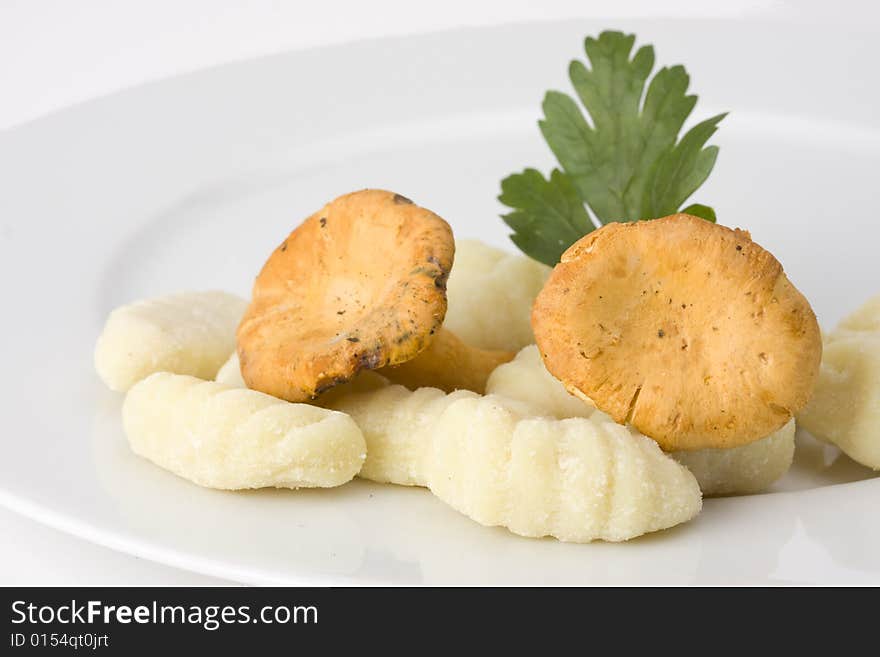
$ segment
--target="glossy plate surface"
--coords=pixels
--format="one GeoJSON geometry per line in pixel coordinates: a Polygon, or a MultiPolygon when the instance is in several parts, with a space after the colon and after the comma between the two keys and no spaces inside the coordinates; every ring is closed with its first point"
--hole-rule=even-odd
{"type": "Polygon", "coordinates": [[[420,490],[357,482],[331,491],[225,493],[200,489],[133,456],[126,446],[119,419],[121,397],[104,389],[91,368],[94,341],[110,308],[130,300],[185,289],[219,288],[245,294],[267,254],[296,223],[339,193],[369,186],[398,190],[448,219],[458,234],[509,247],[496,198],[500,178],[527,165],[549,170],[552,160],[536,128],[542,94],[550,86],[567,90],[566,62],[580,52],[582,36],[611,26],[629,29],[656,46],[660,63],[686,62],[700,100],[697,119],[731,109],[715,139],[722,151],[712,179],[692,200],[714,204],[722,223],[748,228],[756,240],[776,254],[827,328],[878,290],[876,178],[880,157],[879,96],[872,67],[880,52],[872,35],[749,22],[628,21],[616,23],[576,21],[461,31],[307,51],[231,65],[126,91],[0,134],[0,287],[2,294],[4,449],[0,465],[0,502],[31,517],[119,550],[193,570],[246,582],[302,584],[387,583],[599,584],[711,583],[880,583],[880,481],[868,470],[801,435],[796,465],[774,491],[760,496],[708,500],[696,522],[625,544],[565,545],[552,540],[529,540],[477,525],[420,490]]]}

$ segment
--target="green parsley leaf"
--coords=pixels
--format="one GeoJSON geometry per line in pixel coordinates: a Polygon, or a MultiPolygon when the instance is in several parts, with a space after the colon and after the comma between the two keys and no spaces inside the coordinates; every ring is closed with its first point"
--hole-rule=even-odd
{"type": "MultiPolygon", "coordinates": [[[[547,264],[555,264],[566,247],[594,228],[585,204],[600,223],[654,218],[674,213],[697,190],[710,174],[718,154],[718,146],[705,146],[724,114],[707,119],[691,128],[679,141],[678,135],[697,102],[697,96],[687,94],[690,78],[682,65],[659,69],[644,89],[655,63],[653,46],[641,46],[631,58],[636,36],[608,30],[596,38],[585,39],[585,50],[591,68],[576,60],[570,63],[569,76],[580,101],[588,113],[589,122],[573,97],[557,91],[547,92],[543,104],[544,118],[539,122],[540,130],[562,168],[554,170],[549,181],[532,168],[503,180],[500,201],[515,210],[502,218],[514,231],[510,238],[527,254],[547,264]]],[[[693,206],[702,218],[714,217],[714,211],[706,206],[693,206]]]]}
{"type": "Polygon", "coordinates": [[[555,264],[562,252],[581,237],[594,229],[583,203],[569,178],[557,169],[552,170],[549,182],[538,170],[527,169],[522,173],[512,175],[502,181],[502,193],[499,197],[502,203],[515,210],[503,216],[503,220],[514,230],[511,239],[521,251],[544,263],[555,264]]]}
{"type": "Polygon", "coordinates": [[[708,206],[700,204],[692,204],[680,211],[683,213],[702,218],[712,223],[716,223],[717,219],[714,209],[708,206]]]}

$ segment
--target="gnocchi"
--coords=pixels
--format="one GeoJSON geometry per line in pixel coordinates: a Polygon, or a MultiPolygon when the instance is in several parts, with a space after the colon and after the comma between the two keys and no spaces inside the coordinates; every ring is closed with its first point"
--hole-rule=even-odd
{"type": "Polygon", "coordinates": [[[239,358],[237,352],[233,352],[226,361],[220,368],[215,377],[216,382],[232,387],[243,388],[247,387],[241,374],[239,358]]]}
{"type": "Polygon", "coordinates": [[[180,293],[158,298],[139,301],[115,309],[109,316],[96,344],[94,362],[97,373],[107,386],[116,391],[125,391],[142,379],[156,372],[165,371],[212,379],[235,346],[235,330],[247,306],[246,301],[234,295],[218,291],[180,293]]]}
{"type": "Polygon", "coordinates": [[[643,436],[631,434],[625,427],[587,418],[557,419],[533,416],[535,409],[523,403],[461,390],[450,394],[426,387],[412,392],[395,384],[374,392],[344,397],[333,406],[351,415],[365,434],[368,456],[360,475],[378,481],[428,487],[438,498],[482,525],[505,527],[516,534],[532,537],[553,536],[563,541],[584,542],[595,540],[620,541],[685,522],[698,514],[702,503],[698,485],[691,472],[663,454],[656,443],[643,436]]]}
{"type": "Polygon", "coordinates": [[[694,474],[705,496],[756,494],[767,489],[787,472],[792,464],[795,450],[795,420],[791,419],[779,430],[764,438],[742,446],[724,449],[709,448],[697,450],[671,452],[670,456],[689,469],[694,474]]]}
{"type": "Polygon", "coordinates": [[[593,405],[569,393],[561,382],[552,375],[544,365],[537,346],[531,345],[520,350],[513,360],[496,368],[488,379],[486,389],[487,393],[527,402],[541,409],[543,414],[548,414],[560,419],[572,417],[593,417],[611,422],[611,418],[593,405]]]}
{"type": "Polygon", "coordinates": [[[362,433],[353,420],[344,414],[305,404],[292,404],[255,391],[235,388],[185,375],[161,372],[143,379],[128,391],[122,408],[123,424],[130,446],[135,453],[180,476],[202,486],[221,489],[332,487],[344,484],[355,476],[364,461],[366,447],[362,433]]]}
{"type": "Polygon", "coordinates": [[[875,470],[880,470],[880,295],[867,303],[840,323],[836,330],[826,336],[820,373],[813,398],[798,416],[798,422],[817,438],[834,444],[852,459],[875,470]]]}
{"type": "Polygon", "coordinates": [[[476,240],[457,240],[454,263],[447,283],[448,303],[444,326],[470,345],[483,349],[515,351],[534,341],[530,320],[532,304],[550,272],[550,268],[525,256],[509,254],[476,240]]]}
{"type": "MultiPolygon", "coordinates": [[[[793,460],[795,425],[793,419],[777,432],[755,442],[729,449],[709,449],[670,452],[671,456],[691,470],[699,483],[704,495],[748,494],[763,490],[787,472],[793,460]]],[[[563,384],[549,373],[542,361],[537,347],[533,345],[521,350],[513,361],[498,367],[488,379],[487,392],[529,402],[557,418],[578,417],[589,417],[611,422],[610,418],[589,403],[568,393],[563,384]]]]}
{"type": "Polygon", "coordinates": [[[839,336],[846,332],[852,332],[864,335],[875,335],[880,334],[880,294],[868,301],[855,311],[842,320],[832,335],[839,336]]]}
{"type": "Polygon", "coordinates": [[[344,412],[353,417],[364,433],[368,448],[367,455],[359,476],[377,482],[421,486],[425,485],[424,473],[430,439],[436,422],[450,402],[463,398],[478,397],[477,393],[462,390],[447,394],[436,388],[422,388],[412,391],[400,385],[391,385],[371,393],[339,396],[330,407],[344,412]]]}

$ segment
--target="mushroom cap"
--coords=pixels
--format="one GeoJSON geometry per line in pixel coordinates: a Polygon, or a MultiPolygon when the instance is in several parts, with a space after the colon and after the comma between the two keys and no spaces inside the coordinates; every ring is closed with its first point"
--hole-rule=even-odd
{"type": "Polygon", "coordinates": [[[243,378],[249,387],[291,401],[303,401],[352,378],[358,371],[406,362],[423,350],[443,321],[446,310],[445,283],[454,260],[454,242],[451,229],[443,219],[396,193],[379,190],[363,190],[339,197],[305,220],[273,251],[254,283],[252,301],[237,330],[237,344],[243,378]]]}
{"type": "Polygon", "coordinates": [[[722,227],[690,215],[678,214],[659,219],[632,223],[611,223],[581,239],[566,251],[534,303],[532,318],[536,339],[548,370],[563,382],[573,394],[590,399],[619,423],[629,423],[670,451],[732,447],[758,440],[781,428],[811,398],[821,358],[821,339],[815,315],[805,297],[790,283],[774,256],[751,240],[749,232],[722,227]]]}

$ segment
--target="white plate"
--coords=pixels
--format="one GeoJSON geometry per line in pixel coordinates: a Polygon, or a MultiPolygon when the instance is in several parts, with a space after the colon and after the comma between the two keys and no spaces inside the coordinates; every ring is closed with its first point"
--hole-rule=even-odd
{"type": "MultiPolygon", "coordinates": [[[[608,25],[581,21],[461,31],[309,51],[228,66],[127,91],[0,134],[0,282],[2,298],[4,452],[0,464],[0,502],[34,518],[113,548],[192,570],[249,582],[304,584],[385,583],[731,583],[790,582],[880,583],[880,484],[869,471],[802,436],[797,465],[771,495],[709,500],[696,522],[625,544],[565,545],[552,540],[531,540],[476,525],[421,490],[355,483],[330,491],[226,493],[199,489],[131,455],[119,424],[120,396],[104,390],[92,371],[92,346],[109,309],[128,300],[184,289],[223,288],[245,294],[268,252],[299,220],[337,194],[370,185],[398,190],[449,219],[457,233],[508,246],[495,197],[501,177],[528,164],[547,169],[552,161],[535,126],[545,88],[566,88],[566,61],[580,53],[581,38],[608,25]]],[[[621,25],[657,46],[660,63],[688,63],[702,118],[719,109],[732,110],[714,141],[723,147],[713,178],[693,199],[714,204],[723,223],[742,226],[780,257],[792,279],[812,301],[825,327],[878,291],[876,188],[880,138],[873,68],[880,51],[871,34],[812,32],[808,28],[752,23],[628,21],[621,25]]]]}

